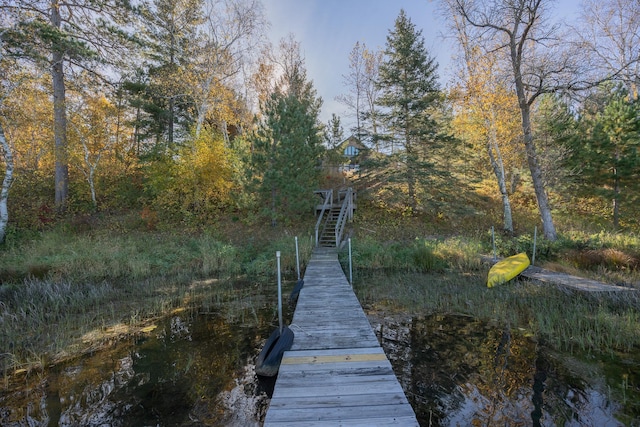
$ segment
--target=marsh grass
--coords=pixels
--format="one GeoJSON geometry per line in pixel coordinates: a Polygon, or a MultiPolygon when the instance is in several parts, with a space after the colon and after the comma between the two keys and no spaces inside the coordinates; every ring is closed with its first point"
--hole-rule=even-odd
{"type": "MultiPolygon", "coordinates": [[[[372,270],[414,272],[428,273],[443,272],[450,269],[469,271],[477,271],[481,266],[480,255],[484,247],[478,240],[468,240],[458,237],[443,239],[431,239],[419,238],[406,242],[380,242],[372,238],[354,239],[352,253],[354,266],[372,270]]],[[[344,266],[348,261],[347,251],[341,251],[340,260],[344,266]]]]}
{"type": "MultiPolygon", "coordinates": [[[[7,374],[17,369],[39,367],[95,348],[102,342],[135,332],[148,323],[177,309],[199,305],[230,308],[229,316],[256,317],[256,306],[265,303],[258,297],[264,292],[263,285],[274,282],[276,275],[275,250],[282,251],[281,266],[285,278],[295,279],[295,246],[293,236],[240,246],[223,242],[206,232],[195,236],[164,233],[145,233],[72,235],[52,230],[19,246],[8,247],[0,253],[0,329],[0,368],[7,374]],[[33,274],[37,267],[40,274],[33,274]]],[[[302,267],[311,252],[311,238],[300,238],[302,267]]]]}
{"type": "Polygon", "coordinates": [[[519,329],[539,340],[543,340],[559,350],[589,352],[631,351],[640,347],[640,325],[639,321],[640,303],[635,294],[587,294],[569,291],[547,284],[542,285],[526,281],[515,281],[493,289],[486,288],[486,273],[481,271],[469,274],[456,271],[438,274],[400,273],[374,271],[360,271],[355,280],[356,292],[365,305],[422,315],[435,314],[451,314],[466,315],[498,325],[519,329]]]}
{"type": "MultiPolygon", "coordinates": [[[[286,286],[291,286],[296,278],[294,233],[288,232],[226,237],[214,232],[186,233],[147,232],[96,232],[76,235],[59,229],[26,238],[22,244],[5,247],[0,253],[0,327],[0,367],[6,372],[22,367],[37,366],[93,348],[96,342],[133,331],[158,317],[188,306],[227,307],[229,316],[249,320],[257,318],[256,309],[269,302],[259,295],[275,294],[276,250],[281,252],[281,267],[286,286]]],[[[639,317],[640,304],[635,294],[613,295],[572,293],[549,285],[541,286],[526,282],[514,282],[492,289],[485,287],[487,267],[480,262],[480,255],[489,252],[490,242],[485,234],[476,237],[418,238],[379,241],[372,237],[353,238],[355,288],[363,303],[419,314],[438,313],[458,313],[519,328],[564,350],[602,351],[637,348],[640,344],[639,317]]],[[[600,251],[623,263],[594,264],[589,271],[592,275],[631,281],[639,277],[630,260],[638,257],[640,240],[633,236],[604,234],[594,235],[576,233],[543,247],[548,260],[571,269],[571,251],[600,251]]],[[[501,239],[500,253],[523,249],[532,242],[530,237],[524,236],[511,240],[501,239]]],[[[299,241],[302,275],[313,248],[313,237],[301,235],[299,241]]],[[[347,271],[347,253],[343,250],[339,257],[347,271]]]]}
{"type": "MultiPolygon", "coordinates": [[[[614,293],[586,293],[568,290],[549,284],[539,284],[524,280],[513,281],[492,289],[486,287],[488,266],[481,263],[480,256],[487,248],[479,240],[456,238],[434,240],[420,240],[404,245],[381,243],[371,240],[357,241],[353,253],[355,291],[365,305],[421,315],[436,314],[460,314],[512,328],[519,328],[537,339],[542,340],[563,351],[599,352],[630,351],[640,346],[640,298],[636,292],[614,293]],[[422,245],[429,248],[428,256],[437,258],[437,266],[446,265],[446,268],[423,268],[422,245]]],[[[341,259],[346,269],[347,258],[342,254],[341,259]]],[[[634,249],[635,240],[626,250],[634,249]]]]}

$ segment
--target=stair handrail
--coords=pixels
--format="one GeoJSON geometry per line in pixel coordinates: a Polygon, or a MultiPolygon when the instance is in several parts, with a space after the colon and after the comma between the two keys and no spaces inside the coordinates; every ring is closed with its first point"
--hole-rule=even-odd
{"type": "Polygon", "coordinates": [[[348,219],[352,219],[353,215],[353,191],[351,187],[349,187],[345,195],[335,228],[336,247],[340,247],[345,226],[348,219]]]}
{"type": "Polygon", "coordinates": [[[332,205],[333,201],[333,189],[327,190],[319,190],[314,193],[320,193],[324,198],[324,202],[321,209],[321,212],[316,223],[315,230],[315,246],[317,247],[319,243],[319,228],[325,213],[326,209],[332,205]]]}

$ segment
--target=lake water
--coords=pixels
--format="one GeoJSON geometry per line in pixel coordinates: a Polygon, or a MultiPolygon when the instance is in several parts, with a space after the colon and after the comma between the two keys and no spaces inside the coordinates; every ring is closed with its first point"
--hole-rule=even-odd
{"type": "Polygon", "coordinates": [[[465,316],[435,316],[405,319],[399,317],[374,315],[370,319],[422,426],[447,426],[607,426],[640,425],[640,360],[637,355],[621,355],[609,358],[557,354],[528,337],[521,331],[513,331],[487,324],[465,316]]]}
{"type": "MultiPolygon", "coordinates": [[[[208,307],[181,311],[159,322],[154,330],[115,342],[98,352],[46,370],[6,381],[0,397],[0,426],[200,426],[211,425],[260,426],[268,405],[274,381],[260,380],[255,375],[253,362],[264,340],[274,329],[278,318],[272,305],[263,305],[232,316],[208,307]]],[[[509,330],[462,316],[435,316],[419,318],[371,313],[370,320],[423,426],[474,426],[497,425],[522,426],[605,426],[640,425],[640,365],[637,356],[623,355],[608,359],[557,354],[518,331],[509,330]]]]}
{"type": "Polygon", "coordinates": [[[200,308],[177,313],[158,323],[154,331],[123,339],[98,352],[52,368],[43,373],[33,373],[12,382],[0,396],[0,426],[172,426],[229,425],[259,426],[267,407],[271,384],[256,380],[252,362],[260,350],[261,340],[273,330],[274,309],[269,307],[251,308],[251,317],[235,316],[231,318],[218,312],[200,308]]]}

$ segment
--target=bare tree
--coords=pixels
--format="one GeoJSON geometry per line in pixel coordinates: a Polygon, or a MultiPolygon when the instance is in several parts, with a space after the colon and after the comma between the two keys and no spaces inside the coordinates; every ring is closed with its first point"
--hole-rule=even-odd
{"type": "Polygon", "coordinates": [[[364,70],[364,57],[363,55],[366,50],[366,45],[357,41],[349,55],[349,74],[342,74],[343,84],[347,89],[348,93],[337,96],[336,99],[350,109],[350,115],[356,118],[355,132],[359,139],[362,134],[361,120],[362,106],[364,94],[365,77],[364,70]]]}
{"type": "Polygon", "coordinates": [[[464,0],[445,0],[449,11],[461,17],[466,25],[474,29],[473,35],[477,42],[485,51],[498,53],[510,64],[513,89],[517,95],[522,121],[523,144],[542,222],[544,235],[549,240],[557,240],[557,235],[538,157],[536,150],[531,120],[531,110],[533,105],[541,95],[567,89],[576,89],[584,82],[582,67],[588,64],[580,63],[580,56],[566,48],[566,41],[561,33],[559,25],[550,25],[547,20],[549,0],[506,0],[486,1],[464,0]]]}
{"type": "Polygon", "coordinates": [[[384,52],[380,51],[371,51],[366,48],[363,52],[364,66],[364,76],[363,88],[365,103],[363,114],[364,124],[369,128],[365,131],[373,136],[373,141],[376,151],[380,152],[379,140],[377,136],[380,132],[380,125],[379,114],[377,109],[378,99],[381,94],[381,90],[377,83],[379,76],[379,68],[383,61],[384,52]]]}
{"type": "Polygon", "coordinates": [[[381,151],[374,136],[378,134],[379,121],[377,111],[377,101],[381,91],[376,84],[378,79],[379,67],[383,60],[383,51],[374,52],[368,49],[364,43],[357,42],[349,55],[349,73],[343,76],[343,83],[348,92],[335,98],[349,108],[352,116],[356,118],[355,133],[360,140],[368,135],[373,138],[376,150],[381,151]]]}
{"type": "MultiPolygon", "coordinates": [[[[226,83],[243,70],[244,63],[254,57],[262,46],[261,40],[266,23],[263,6],[259,0],[208,0],[204,5],[205,22],[203,26],[203,37],[204,41],[202,52],[196,60],[194,73],[196,87],[194,93],[194,99],[197,116],[196,121],[196,135],[200,134],[206,116],[215,105],[220,102],[214,89],[217,84],[226,83]]],[[[223,134],[228,141],[226,129],[227,123],[223,120],[221,126],[223,134]]]]}
{"type": "Polygon", "coordinates": [[[623,82],[631,98],[638,99],[638,87],[640,80],[640,2],[625,0],[583,0],[582,5],[581,21],[583,25],[573,30],[578,36],[591,55],[594,63],[608,77],[623,82]]]}

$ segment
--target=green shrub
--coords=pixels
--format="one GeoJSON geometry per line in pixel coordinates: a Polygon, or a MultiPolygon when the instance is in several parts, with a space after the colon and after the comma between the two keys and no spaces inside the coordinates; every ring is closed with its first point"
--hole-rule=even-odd
{"type": "Polygon", "coordinates": [[[436,254],[434,252],[434,247],[437,245],[432,242],[425,240],[421,241],[417,239],[412,253],[415,271],[424,273],[433,272],[439,272],[444,271],[447,266],[446,261],[436,254]]]}
{"type": "Polygon", "coordinates": [[[436,250],[437,254],[446,261],[449,267],[464,272],[481,270],[483,267],[480,256],[484,253],[487,253],[479,240],[465,239],[458,237],[453,237],[438,243],[436,250]]]}
{"type": "MultiPolygon", "coordinates": [[[[438,247],[437,242],[423,239],[416,239],[413,243],[397,242],[380,242],[370,237],[362,240],[353,239],[352,250],[354,268],[358,268],[374,270],[378,269],[392,271],[417,272],[439,272],[447,268],[447,261],[435,251],[438,247]]],[[[346,265],[348,261],[345,250],[340,255],[341,262],[346,265]]]]}

